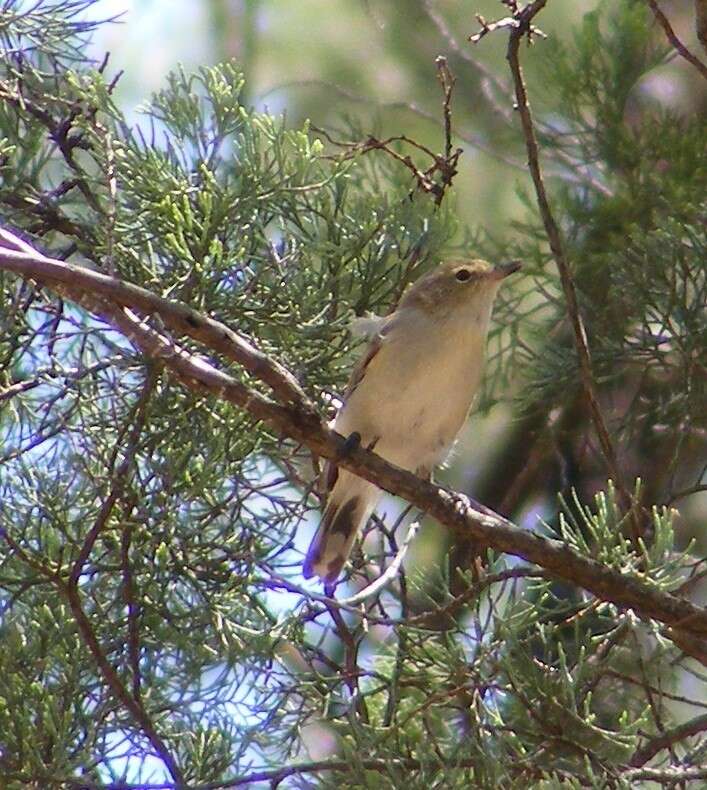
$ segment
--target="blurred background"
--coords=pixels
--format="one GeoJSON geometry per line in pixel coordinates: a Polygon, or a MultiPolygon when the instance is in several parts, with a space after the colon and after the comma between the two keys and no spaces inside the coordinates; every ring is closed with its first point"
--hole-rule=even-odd
{"type": "MultiPolygon", "coordinates": [[[[307,118],[318,126],[339,125],[344,117],[358,118],[362,128],[393,134],[405,133],[441,151],[441,95],[435,69],[435,56],[445,55],[458,82],[452,108],[456,143],[465,148],[456,182],[456,207],[463,224],[503,226],[526,214],[517,198],[518,185],[528,183],[518,134],[509,134],[506,121],[513,110],[507,89],[504,36],[489,36],[475,46],[465,39],[478,30],[477,13],[491,20],[503,16],[504,7],[495,0],[462,3],[455,0],[403,0],[393,3],[369,0],[105,0],[97,6],[106,17],[117,16],[116,24],[99,27],[92,43],[97,61],[110,51],[112,71],[126,70],[114,94],[120,106],[137,122],[141,103],[164,86],[166,74],[181,64],[186,71],[233,58],[245,72],[248,96],[256,107],[275,113],[285,112],[294,127],[307,118]]],[[[642,102],[656,102],[689,115],[705,107],[705,83],[688,63],[677,59],[659,68],[635,89],[634,112],[638,112],[642,102]]],[[[567,35],[580,19],[599,5],[595,0],[577,0],[571,3],[550,3],[543,12],[542,27],[550,37],[567,35]]],[[[684,42],[698,51],[692,2],[667,2],[662,4],[684,42]]],[[[531,84],[533,106],[543,111],[542,83],[531,84]]]]}

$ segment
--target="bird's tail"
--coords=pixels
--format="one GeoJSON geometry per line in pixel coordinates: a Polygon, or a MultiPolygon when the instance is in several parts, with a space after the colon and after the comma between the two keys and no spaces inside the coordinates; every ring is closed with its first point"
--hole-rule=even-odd
{"type": "Polygon", "coordinates": [[[327,584],[333,583],[339,575],[351,551],[355,537],[367,521],[374,509],[381,494],[380,490],[370,483],[340,469],[336,484],[331,492],[318,529],[311,543],[303,564],[303,574],[306,579],[316,575],[327,584]]]}

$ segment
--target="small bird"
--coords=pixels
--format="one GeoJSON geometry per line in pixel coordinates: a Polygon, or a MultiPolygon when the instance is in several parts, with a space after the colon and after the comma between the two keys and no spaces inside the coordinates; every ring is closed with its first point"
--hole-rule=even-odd
{"type": "MultiPolygon", "coordinates": [[[[494,300],[503,279],[521,267],[518,261],[495,266],[480,259],[444,262],[414,283],[403,296],[396,310],[386,317],[357,318],[358,329],[371,339],[366,351],[354,369],[337,414],[330,426],[344,436],[351,436],[392,463],[427,478],[435,467],[444,461],[466,419],[481,380],[487,334],[494,300]]],[[[320,485],[327,498],[321,522],[302,565],[305,579],[317,574],[329,587],[336,581],[351,550],[355,538],[378,504],[383,492],[371,483],[327,461],[320,485]]]]}

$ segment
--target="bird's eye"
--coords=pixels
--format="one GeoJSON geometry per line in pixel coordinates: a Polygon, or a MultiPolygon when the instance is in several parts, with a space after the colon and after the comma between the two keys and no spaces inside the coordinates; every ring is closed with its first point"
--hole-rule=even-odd
{"type": "Polygon", "coordinates": [[[455,276],[458,281],[462,282],[466,282],[471,278],[472,274],[468,269],[461,269],[456,272],[455,276]]]}

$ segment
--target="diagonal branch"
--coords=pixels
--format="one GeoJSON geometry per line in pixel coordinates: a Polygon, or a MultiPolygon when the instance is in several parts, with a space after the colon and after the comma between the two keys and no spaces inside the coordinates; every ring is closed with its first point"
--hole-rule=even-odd
{"type": "Polygon", "coordinates": [[[61,589],[67,599],[82,639],[87,647],[98,667],[103,679],[113,694],[123,705],[135,720],[166,767],[178,787],[182,786],[182,773],[176,761],[155,728],[153,723],[139,700],[135,699],[127,690],[115,669],[111,664],[101,646],[81,602],[79,588],[75,585],[62,584],[61,589]]]}
{"type": "Polygon", "coordinates": [[[0,228],[1,253],[7,268],[22,273],[27,270],[28,276],[51,284],[54,290],[71,286],[78,274],[84,286],[81,290],[87,295],[97,294],[105,297],[115,304],[132,307],[143,315],[159,314],[166,326],[178,334],[191,337],[242,366],[251,376],[269,385],[282,401],[295,403],[308,411],[314,408],[293,375],[278,363],[269,358],[257,349],[247,340],[220,322],[202,314],[182,303],[166,299],[140,287],[90,269],[40,255],[17,236],[0,228]],[[12,267],[8,257],[14,258],[17,269],[12,267]]]}
{"type": "Polygon", "coordinates": [[[72,582],[67,583],[60,578],[58,570],[44,564],[25,552],[21,546],[15,542],[5,530],[0,529],[0,535],[22,562],[34,569],[49,582],[56,585],[69,604],[81,638],[97,665],[102,678],[116,699],[125,707],[151,744],[157,755],[161,758],[174,781],[181,787],[182,773],[177,763],[156,729],[152,720],[139,700],[131,696],[103,650],[82,604],[79,586],[72,582]]]}
{"type": "Polygon", "coordinates": [[[646,0],[652,11],[656,20],[664,30],[666,37],[677,53],[697,69],[702,76],[707,80],[707,66],[691,52],[682,42],[675,32],[670,22],[660,8],[656,0],[646,0]]]}
{"type": "MultiPolygon", "coordinates": [[[[136,315],[134,311],[158,313],[165,325],[181,327],[184,314],[195,317],[197,326],[211,325],[209,320],[181,304],[149,295],[145,290],[79,266],[74,266],[37,254],[22,253],[5,248],[0,250],[0,268],[43,283],[82,304],[92,303],[94,312],[105,317],[125,334],[146,356],[159,361],[188,388],[225,400],[243,409],[278,433],[305,445],[322,457],[335,460],[341,466],[391,493],[402,497],[432,516],[459,536],[470,538],[497,551],[520,557],[539,566],[553,576],[584,588],[601,600],[632,609],[644,618],[652,618],[672,627],[675,632],[701,640],[707,639],[707,610],[661,589],[651,581],[628,575],[575,552],[565,544],[521,529],[499,515],[464,496],[440,487],[392,464],[364,448],[351,448],[345,438],[331,430],[315,411],[292,400],[290,388],[283,389],[283,403],[279,403],[250,388],[179,345],[168,335],[151,328],[136,315]]],[[[273,372],[282,368],[257,351],[260,369],[273,379],[273,372]]],[[[243,340],[248,353],[243,354],[245,362],[252,360],[253,345],[243,340]]]]}
{"type": "Polygon", "coordinates": [[[707,714],[703,714],[666,731],[662,732],[636,751],[630,762],[632,767],[641,768],[659,752],[688,737],[694,736],[707,730],[707,714]]]}

